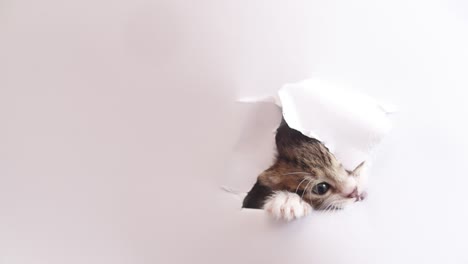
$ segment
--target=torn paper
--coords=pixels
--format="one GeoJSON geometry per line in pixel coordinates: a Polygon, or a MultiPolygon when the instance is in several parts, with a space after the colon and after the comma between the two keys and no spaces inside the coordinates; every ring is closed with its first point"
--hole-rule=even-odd
{"type": "Polygon", "coordinates": [[[277,96],[281,105],[284,119],[290,127],[299,131],[306,136],[318,139],[325,144],[346,169],[352,170],[368,159],[371,151],[383,138],[391,128],[391,123],[385,106],[368,96],[352,90],[337,86],[329,82],[316,79],[310,79],[299,83],[287,84],[280,89],[277,96]]]}
{"type": "Polygon", "coordinates": [[[282,108],[283,117],[290,127],[299,131],[306,136],[317,139],[326,145],[347,170],[352,170],[364,161],[368,160],[371,151],[384,137],[391,128],[391,122],[388,116],[389,113],[395,111],[395,107],[383,104],[368,96],[348,88],[336,85],[330,82],[317,79],[309,79],[298,83],[285,84],[274,96],[254,99],[250,98],[241,100],[245,102],[272,102],[282,108]]]}

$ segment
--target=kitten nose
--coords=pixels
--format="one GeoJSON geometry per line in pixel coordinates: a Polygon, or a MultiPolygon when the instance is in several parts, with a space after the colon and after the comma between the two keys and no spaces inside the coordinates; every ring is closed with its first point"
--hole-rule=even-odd
{"type": "Polygon", "coordinates": [[[367,192],[365,191],[363,191],[360,195],[359,197],[361,201],[365,199],[367,196],[367,192]]]}
{"type": "Polygon", "coordinates": [[[359,194],[358,193],[357,186],[351,193],[347,195],[347,198],[359,198],[359,194]]]}

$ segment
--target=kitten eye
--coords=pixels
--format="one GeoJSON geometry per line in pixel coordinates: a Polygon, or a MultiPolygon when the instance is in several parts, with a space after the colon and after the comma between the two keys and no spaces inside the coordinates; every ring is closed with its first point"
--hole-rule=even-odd
{"type": "Polygon", "coordinates": [[[329,184],[325,182],[321,182],[313,187],[312,190],[315,194],[322,195],[326,193],[329,190],[330,186],[329,184]]]}

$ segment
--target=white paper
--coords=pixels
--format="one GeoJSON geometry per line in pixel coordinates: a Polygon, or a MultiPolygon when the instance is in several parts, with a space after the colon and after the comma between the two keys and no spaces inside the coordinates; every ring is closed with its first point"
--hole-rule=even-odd
{"type": "Polygon", "coordinates": [[[317,79],[309,79],[298,83],[286,84],[279,91],[277,96],[279,104],[282,108],[284,118],[290,127],[299,131],[306,136],[317,139],[326,145],[347,170],[352,170],[369,157],[371,151],[383,138],[391,128],[391,122],[388,116],[389,108],[370,97],[345,87],[341,87],[330,82],[317,79]]]}
{"type": "Polygon", "coordinates": [[[248,103],[249,109],[242,135],[233,151],[227,169],[224,186],[238,194],[249,191],[260,173],[271,165],[274,158],[275,146],[275,132],[281,121],[281,113],[290,127],[299,131],[309,137],[315,138],[323,142],[347,170],[354,170],[362,161],[369,161],[372,150],[384,137],[391,127],[390,113],[395,111],[395,106],[381,103],[374,99],[351,88],[318,79],[308,79],[300,82],[285,84],[277,93],[264,96],[243,98],[238,101],[248,103]],[[275,104],[278,108],[270,107],[275,104]]]}

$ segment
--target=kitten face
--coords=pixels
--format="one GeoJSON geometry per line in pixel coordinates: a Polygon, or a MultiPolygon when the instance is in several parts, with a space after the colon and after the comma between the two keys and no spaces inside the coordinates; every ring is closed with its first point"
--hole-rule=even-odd
{"type": "Polygon", "coordinates": [[[303,200],[310,204],[315,210],[324,210],[341,209],[350,204],[364,199],[366,195],[366,165],[363,163],[351,172],[347,171],[338,163],[328,166],[311,168],[304,170],[292,164],[279,161],[271,168],[263,173],[259,177],[259,182],[263,185],[269,186],[274,191],[286,191],[299,194],[303,200]]]}
{"type": "Polygon", "coordinates": [[[330,170],[330,168],[323,170],[316,171],[314,175],[304,177],[304,182],[300,185],[304,185],[305,182],[309,183],[309,186],[299,186],[298,190],[302,189],[303,199],[313,206],[316,210],[322,210],[341,209],[350,204],[362,200],[366,197],[365,186],[365,165],[363,163],[352,172],[345,171],[340,164],[338,166],[330,170]]]}
{"type": "Polygon", "coordinates": [[[298,194],[305,201],[317,210],[324,210],[341,209],[350,204],[364,199],[366,195],[365,191],[367,179],[366,164],[362,163],[352,171],[347,171],[343,167],[336,159],[332,153],[318,140],[306,137],[299,132],[289,127],[284,123],[278,128],[276,138],[277,152],[277,156],[274,164],[259,176],[257,183],[248,195],[244,203],[244,207],[259,195],[258,188],[261,187],[263,191],[262,195],[279,191],[285,191],[298,194]]]}

